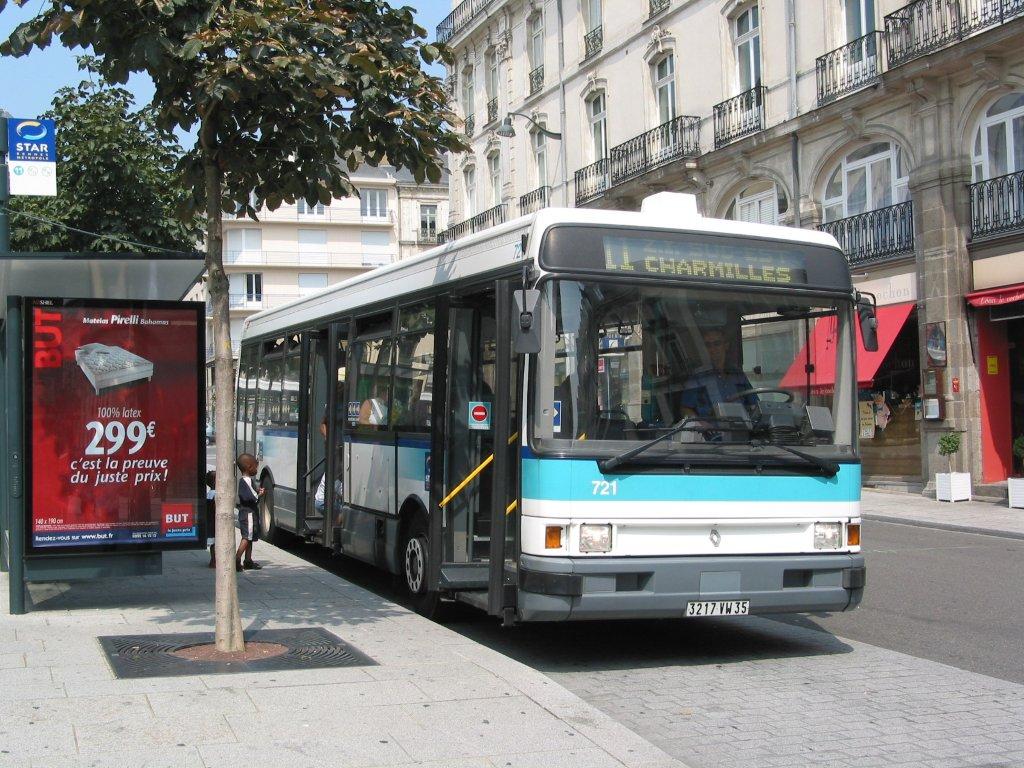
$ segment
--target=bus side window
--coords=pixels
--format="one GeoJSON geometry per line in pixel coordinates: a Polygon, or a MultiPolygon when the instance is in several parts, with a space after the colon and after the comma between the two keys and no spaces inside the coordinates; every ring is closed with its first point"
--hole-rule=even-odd
{"type": "Polygon", "coordinates": [[[434,343],[434,315],[432,307],[422,305],[401,310],[400,327],[401,334],[397,338],[397,349],[395,367],[393,401],[390,421],[392,430],[422,432],[429,432],[432,390],[432,378],[434,343]]]}

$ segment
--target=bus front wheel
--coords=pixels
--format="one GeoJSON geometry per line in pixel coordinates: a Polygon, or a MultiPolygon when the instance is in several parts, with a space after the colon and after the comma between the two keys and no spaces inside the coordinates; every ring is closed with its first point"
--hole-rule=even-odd
{"type": "Polygon", "coordinates": [[[417,516],[411,525],[402,547],[402,569],[404,585],[417,612],[429,618],[438,619],[440,615],[441,603],[438,592],[430,588],[428,582],[429,564],[429,546],[426,523],[421,516],[417,516]]]}

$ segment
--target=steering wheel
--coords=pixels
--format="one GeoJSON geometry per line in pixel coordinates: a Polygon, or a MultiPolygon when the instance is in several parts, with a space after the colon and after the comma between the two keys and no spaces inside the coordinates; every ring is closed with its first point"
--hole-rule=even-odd
{"type": "Polygon", "coordinates": [[[736,393],[725,400],[731,402],[735,401],[750,395],[773,394],[782,394],[785,398],[784,402],[791,403],[794,399],[794,395],[791,391],[779,388],[771,387],[754,387],[736,393]]]}

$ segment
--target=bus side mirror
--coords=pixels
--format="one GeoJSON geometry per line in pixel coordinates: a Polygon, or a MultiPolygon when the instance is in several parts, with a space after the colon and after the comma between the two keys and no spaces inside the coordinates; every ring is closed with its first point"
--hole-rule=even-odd
{"type": "Polygon", "coordinates": [[[872,352],[878,351],[877,318],[874,296],[870,294],[857,294],[857,307],[858,321],[861,333],[863,346],[865,351],[872,352]]]}
{"type": "Polygon", "coordinates": [[[513,307],[512,330],[513,349],[516,354],[535,354],[540,352],[541,346],[539,323],[536,316],[537,308],[540,298],[540,291],[535,289],[513,291],[513,307]]]}

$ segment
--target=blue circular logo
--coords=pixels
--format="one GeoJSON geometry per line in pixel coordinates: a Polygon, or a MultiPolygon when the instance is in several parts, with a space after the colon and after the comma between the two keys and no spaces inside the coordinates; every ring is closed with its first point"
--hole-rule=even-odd
{"type": "Polygon", "coordinates": [[[15,126],[15,132],[18,137],[27,141],[39,141],[45,138],[48,132],[47,127],[38,121],[27,120],[19,123],[15,126]]]}

